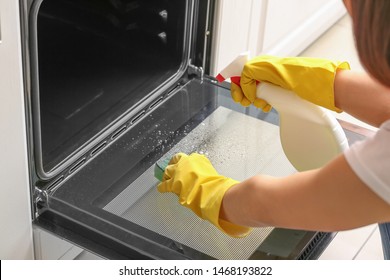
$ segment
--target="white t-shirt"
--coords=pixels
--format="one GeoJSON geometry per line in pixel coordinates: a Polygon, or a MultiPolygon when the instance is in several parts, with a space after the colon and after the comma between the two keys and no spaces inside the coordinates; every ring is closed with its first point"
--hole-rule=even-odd
{"type": "Polygon", "coordinates": [[[382,124],[376,134],[372,137],[356,143],[351,146],[344,154],[349,164],[359,178],[378,195],[388,203],[390,204],[390,119],[382,124]]]}

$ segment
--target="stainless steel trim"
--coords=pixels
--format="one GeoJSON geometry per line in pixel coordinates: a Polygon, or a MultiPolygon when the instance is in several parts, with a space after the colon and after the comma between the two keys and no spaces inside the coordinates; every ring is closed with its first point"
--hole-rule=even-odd
{"type": "Polygon", "coordinates": [[[81,160],[76,163],[69,169],[69,173],[71,174],[72,173],[78,169],[84,164],[85,164],[86,160],[86,158],[82,158],[81,160]]]}
{"type": "MultiPolygon", "coordinates": [[[[203,51],[203,57],[206,57],[207,51],[208,42],[210,37],[209,23],[210,9],[210,0],[207,0],[207,4],[206,21],[204,33],[205,39],[204,38],[203,51]]],[[[201,69],[206,69],[206,59],[204,59],[202,65],[201,69]]],[[[202,78],[203,80],[203,75],[202,78]]]]}
{"type": "Polygon", "coordinates": [[[107,144],[107,141],[105,141],[101,143],[96,146],[92,149],[91,154],[90,152],[91,157],[93,157],[98,154],[98,153],[104,149],[107,144]]]}
{"type": "Polygon", "coordinates": [[[124,125],[124,126],[120,128],[112,134],[111,139],[113,140],[123,133],[127,128],[127,125],[124,125]]]}

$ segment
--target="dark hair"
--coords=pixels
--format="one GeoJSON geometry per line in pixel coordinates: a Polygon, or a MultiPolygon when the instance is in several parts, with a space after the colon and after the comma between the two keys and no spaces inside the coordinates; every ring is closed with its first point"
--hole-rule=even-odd
{"type": "Polygon", "coordinates": [[[390,86],[390,0],[350,0],[351,14],[353,22],[353,29],[357,51],[362,64],[373,77],[386,86],[390,86]]]}

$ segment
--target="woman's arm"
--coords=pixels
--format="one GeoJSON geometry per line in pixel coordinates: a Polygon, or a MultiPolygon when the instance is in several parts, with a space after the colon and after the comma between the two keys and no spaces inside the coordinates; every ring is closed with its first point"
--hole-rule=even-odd
{"type": "Polygon", "coordinates": [[[294,174],[283,178],[277,178],[260,175],[251,178],[238,184],[227,191],[224,196],[220,214],[220,218],[239,225],[256,227],[261,226],[269,226],[309,230],[336,231],[354,228],[374,223],[390,221],[390,206],[373,192],[356,176],[343,155],[341,155],[323,168],[294,174]]]}
{"type": "Polygon", "coordinates": [[[349,71],[338,71],[336,75],[334,85],[335,105],[339,108],[353,116],[373,126],[378,127],[385,121],[390,119],[390,89],[382,85],[367,74],[363,72],[349,71]]]}

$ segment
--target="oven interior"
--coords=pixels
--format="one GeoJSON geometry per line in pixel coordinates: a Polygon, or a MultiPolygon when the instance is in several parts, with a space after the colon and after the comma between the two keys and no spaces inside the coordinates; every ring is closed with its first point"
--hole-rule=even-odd
{"type": "Polygon", "coordinates": [[[62,0],[54,1],[46,0],[36,5],[36,56],[37,54],[35,89],[36,104],[39,109],[36,126],[41,130],[36,140],[39,141],[42,173],[48,173],[57,167],[67,158],[93,138],[118,118],[148,98],[182,70],[185,53],[185,21],[186,1],[175,0],[171,1],[148,0],[144,1],[74,0],[62,0]]]}

